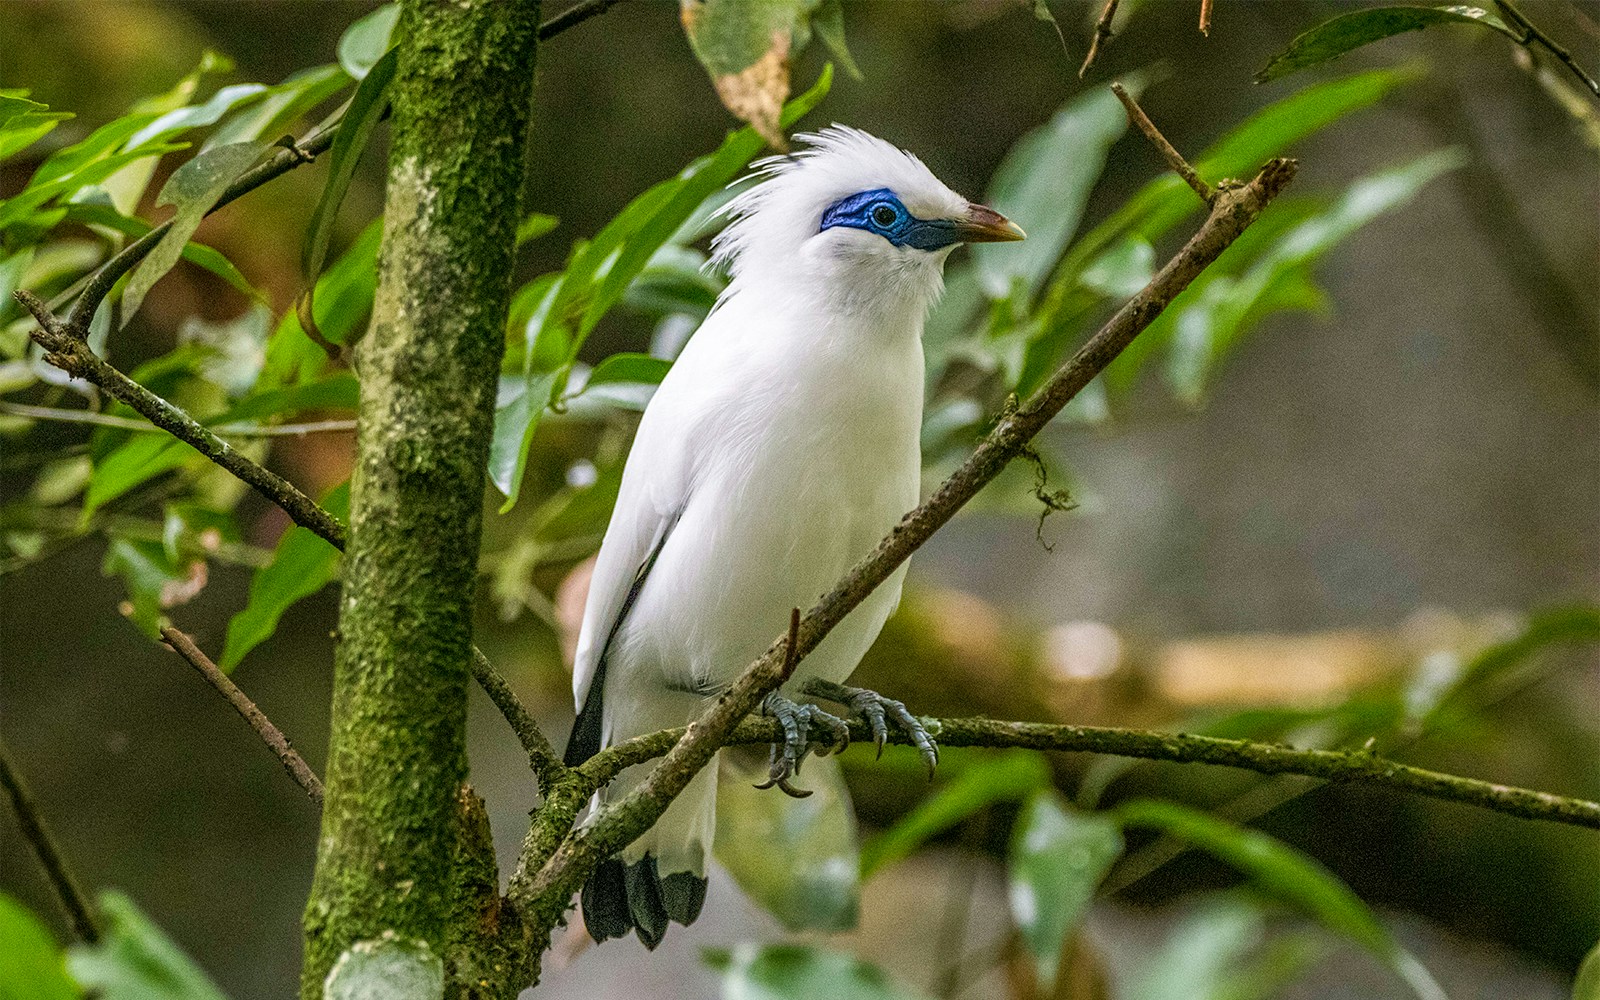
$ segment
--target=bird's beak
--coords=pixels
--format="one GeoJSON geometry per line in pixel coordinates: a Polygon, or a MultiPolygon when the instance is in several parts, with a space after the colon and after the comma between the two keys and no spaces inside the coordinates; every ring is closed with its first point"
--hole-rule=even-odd
{"type": "Polygon", "coordinates": [[[980,242],[1004,242],[1025,240],[1026,236],[1023,230],[998,212],[981,205],[969,205],[966,217],[956,220],[955,231],[960,241],[969,243],[980,242]]]}

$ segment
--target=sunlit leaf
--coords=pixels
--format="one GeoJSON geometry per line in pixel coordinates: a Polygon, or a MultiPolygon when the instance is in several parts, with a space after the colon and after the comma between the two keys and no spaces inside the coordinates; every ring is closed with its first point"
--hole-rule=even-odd
{"type": "Polygon", "coordinates": [[[261,99],[244,110],[229,116],[210,135],[202,147],[206,149],[230,143],[262,140],[275,141],[291,123],[350,84],[349,78],[340,66],[331,63],[298,71],[285,78],[281,83],[268,87],[261,99]]]}
{"type": "Polygon", "coordinates": [[[184,143],[162,144],[158,143],[127,152],[112,154],[86,163],[70,174],[44,182],[31,182],[22,192],[0,203],[0,228],[7,228],[26,217],[39,207],[54,199],[71,196],[79,191],[100,183],[127,166],[141,160],[156,158],[167,153],[187,148],[184,143]]]}
{"type": "Polygon", "coordinates": [[[528,242],[546,234],[555,228],[559,220],[554,216],[541,213],[532,213],[522,220],[519,224],[516,232],[515,243],[519,247],[528,242]]]}
{"type": "Polygon", "coordinates": [[[585,383],[585,392],[589,387],[618,382],[657,384],[664,378],[671,367],[671,362],[645,354],[623,352],[609,356],[600,362],[590,373],[585,383]]]}
{"type": "Polygon", "coordinates": [[[1580,965],[1574,984],[1571,1000],[1600,1000],[1600,942],[1597,943],[1580,965]]]}
{"type": "Polygon", "coordinates": [[[1303,911],[1327,929],[1358,944],[1389,966],[1423,1000],[1445,1000],[1443,991],[1417,959],[1404,949],[1364,903],[1342,882],[1316,860],[1263,833],[1175,803],[1139,799],[1121,805],[1113,812],[1125,826],[1157,829],[1203,849],[1247,875],[1258,888],[1303,911]]]}
{"type": "MultiPolygon", "coordinates": [[[[1127,129],[1127,114],[1116,96],[1104,88],[1093,88],[1068,101],[1047,124],[1027,133],[1012,146],[996,171],[987,194],[988,204],[1025,228],[1029,239],[1019,244],[975,244],[970,251],[989,297],[1000,298],[1012,294],[1014,286],[1020,287],[1022,300],[1029,302],[1060,257],[1068,239],[1076,229],[1091,190],[1104,169],[1108,149],[1127,129]]],[[[1132,76],[1123,82],[1135,97],[1142,91],[1144,79],[1132,76]]]]}
{"type": "Polygon", "coordinates": [[[1262,83],[1334,59],[1362,46],[1396,35],[1441,24],[1473,24],[1492,29],[1514,38],[1519,38],[1499,17],[1479,7],[1459,5],[1444,7],[1396,6],[1364,9],[1337,16],[1296,37],[1283,52],[1275,56],[1254,77],[1255,82],[1262,83]]]}
{"type": "Polygon", "coordinates": [[[164,434],[142,434],[121,445],[104,458],[96,461],[84,500],[83,515],[86,520],[102,506],[136,486],[187,464],[198,454],[181,442],[164,434]]]}
{"type": "Polygon", "coordinates": [[[107,891],[98,899],[106,924],[105,933],[96,945],[74,945],[68,950],[67,967],[72,977],[101,1000],[227,1000],[205,973],[168,938],[163,931],[122,894],[107,891]]]}
{"type": "Polygon", "coordinates": [[[337,45],[337,53],[340,65],[352,79],[363,80],[391,46],[391,36],[399,15],[398,3],[386,3],[351,24],[342,35],[337,45]]]}
{"type": "Polygon", "coordinates": [[[880,969],[848,954],[800,945],[764,945],[746,942],[731,949],[707,949],[703,954],[707,963],[722,973],[721,1000],[879,1000],[920,1000],[922,995],[894,981],[880,969]]]}
{"type": "Polygon", "coordinates": [[[1078,927],[1103,876],[1124,850],[1119,824],[1106,816],[1078,811],[1067,805],[1052,788],[1032,795],[1017,822],[1010,853],[1009,899],[1013,917],[1036,964],[1040,983],[1048,990],[1056,981],[1064,939],[1078,927]]]}
{"type": "Polygon", "coordinates": [[[496,402],[495,421],[488,471],[490,480],[507,497],[499,512],[505,513],[514,505],[519,495],[529,448],[540,417],[547,404],[557,379],[557,372],[538,372],[530,379],[501,378],[496,402]]]}
{"type": "Polygon", "coordinates": [[[0,892],[0,950],[0,1000],[78,1000],[82,994],[66,973],[62,950],[41,920],[9,895],[0,892]]]}
{"type": "Polygon", "coordinates": [[[308,226],[303,254],[303,274],[308,283],[316,282],[325,261],[339,207],[351,183],[360,158],[388,103],[387,91],[395,72],[399,51],[391,49],[378,58],[357,87],[339,125],[329,156],[328,176],[308,226]]]}
{"type": "Polygon", "coordinates": [[[754,787],[754,777],[729,764],[719,769],[715,855],[746,895],[791,930],[843,931],[854,927],[858,918],[860,889],[859,852],[853,806],[836,759],[829,757],[806,761],[803,785],[814,794],[801,800],[781,798],[754,787]]]}
{"type": "Polygon", "coordinates": [[[231,184],[259,158],[262,148],[256,143],[239,143],[219,147],[200,153],[174,172],[164,185],[157,199],[157,204],[174,206],[176,210],[169,230],[130,275],[122,297],[124,322],[136,312],[150,288],[173,267],[201,221],[231,184]]]}
{"type": "Polygon", "coordinates": [[[179,108],[159,116],[130,136],[126,148],[133,149],[160,139],[170,139],[190,130],[214,124],[235,108],[258,99],[267,92],[267,86],[260,84],[239,84],[221,88],[208,100],[200,104],[179,108]]]}
{"type": "Polygon", "coordinates": [[[1050,782],[1050,771],[1040,756],[1032,752],[1017,750],[977,759],[958,776],[944,784],[890,828],[865,843],[861,853],[861,873],[864,880],[878,870],[908,856],[925,842],[994,803],[1024,799],[1050,782]]]}

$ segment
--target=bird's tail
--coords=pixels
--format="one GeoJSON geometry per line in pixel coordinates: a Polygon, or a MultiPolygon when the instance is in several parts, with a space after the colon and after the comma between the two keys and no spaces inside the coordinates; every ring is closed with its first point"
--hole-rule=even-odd
{"type": "MultiPolygon", "coordinates": [[[[663,938],[669,920],[688,925],[699,915],[707,889],[705,870],[714,834],[718,760],[714,756],[650,829],[617,855],[603,861],[587,879],[580,897],[586,928],[597,942],[634,931],[647,948],[654,949],[663,938]]],[[[641,780],[647,768],[632,768],[605,790],[609,798],[619,798],[641,780]]]]}

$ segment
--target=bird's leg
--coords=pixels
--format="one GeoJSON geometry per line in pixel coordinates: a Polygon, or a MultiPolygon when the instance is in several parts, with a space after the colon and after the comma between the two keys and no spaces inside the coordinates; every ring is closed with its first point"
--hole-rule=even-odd
{"type": "Polygon", "coordinates": [[[812,704],[798,703],[773,691],[763,702],[763,712],[778,719],[784,731],[784,741],[773,744],[769,765],[769,780],[755,787],[762,788],[776,787],[794,797],[807,797],[811,791],[793,787],[787,779],[798,774],[804,757],[814,751],[820,756],[829,750],[842,751],[849,743],[848,725],[841,719],[812,704]],[[826,730],[826,740],[813,741],[812,728],[826,730]]]}
{"type": "Polygon", "coordinates": [[[872,731],[880,759],[888,734],[888,727],[890,720],[906,734],[919,751],[928,767],[931,778],[939,760],[937,745],[921,722],[909,712],[903,703],[867,689],[851,687],[814,677],[806,683],[803,689],[805,693],[846,705],[866,720],[872,731]]]}

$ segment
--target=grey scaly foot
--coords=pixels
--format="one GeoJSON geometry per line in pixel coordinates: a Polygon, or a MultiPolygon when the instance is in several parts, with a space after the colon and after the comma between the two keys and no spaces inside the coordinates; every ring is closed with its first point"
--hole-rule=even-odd
{"type": "Polygon", "coordinates": [[[847,686],[816,678],[806,682],[803,690],[808,694],[846,705],[866,720],[872,731],[880,759],[887,737],[890,722],[902,730],[919,751],[927,765],[931,779],[939,759],[937,745],[921,722],[909,712],[903,703],[867,689],[847,686]]]}
{"type": "Polygon", "coordinates": [[[842,751],[849,743],[848,725],[845,721],[811,704],[795,702],[774,691],[763,701],[763,712],[778,719],[784,731],[784,742],[773,744],[769,761],[769,780],[755,787],[762,788],[776,787],[793,797],[802,798],[812,794],[809,790],[796,788],[789,783],[789,778],[798,774],[803,760],[808,753],[815,752],[820,756],[829,750],[842,751]],[[813,741],[813,729],[826,730],[826,740],[813,741]]]}

